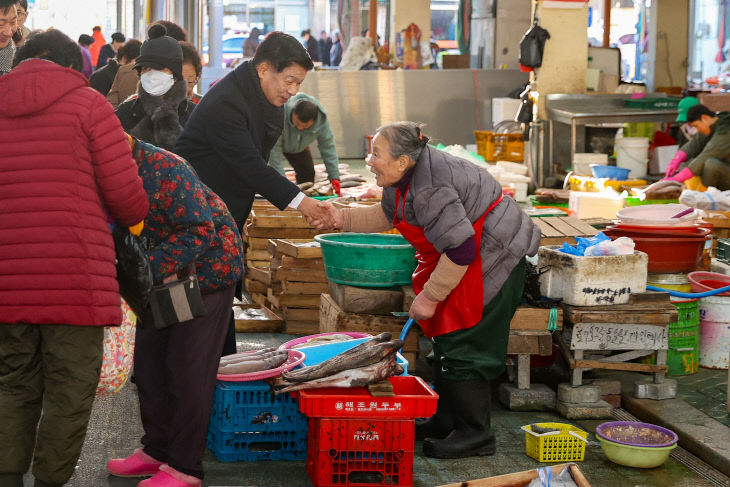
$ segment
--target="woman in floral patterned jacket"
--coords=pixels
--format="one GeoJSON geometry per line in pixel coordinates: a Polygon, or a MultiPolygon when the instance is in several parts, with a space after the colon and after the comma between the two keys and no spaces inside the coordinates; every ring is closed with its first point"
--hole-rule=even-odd
{"type": "Polygon", "coordinates": [[[150,209],[141,235],[150,241],[149,255],[156,284],[177,273],[184,274],[190,264],[194,264],[207,315],[161,329],[154,328],[152,314],[149,308],[139,317],[134,365],[142,422],[145,433],[141,441],[143,446],[127,458],[109,460],[107,467],[111,474],[121,476],[154,476],[139,485],[200,486],[203,477],[202,460],[219,359],[227,331],[236,282],[242,278],[242,242],[234,220],[222,200],[199,180],[196,173],[186,161],[172,153],[130,137],[132,152],[150,202],[150,209]]]}

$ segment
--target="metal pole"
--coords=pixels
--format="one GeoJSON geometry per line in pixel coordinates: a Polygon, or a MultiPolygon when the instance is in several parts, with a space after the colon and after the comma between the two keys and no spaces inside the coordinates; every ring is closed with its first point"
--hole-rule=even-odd
{"type": "Polygon", "coordinates": [[[175,22],[184,27],[189,32],[189,28],[186,24],[187,15],[186,14],[186,0],[175,0],[174,11],[175,18],[175,22]]]}
{"type": "Polygon", "coordinates": [[[151,22],[159,20],[166,20],[166,13],[167,0],[153,0],[152,17],[151,22]]]}
{"type": "Polygon", "coordinates": [[[378,0],[369,0],[369,35],[374,48],[377,46],[377,10],[378,0]]]}
{"type": "Polygon", "coordinates": [[[611,14],[611,0],[604,0],[604,14],[603,37],[603,47],[605,48],[609,47],[610,43],[610,36],[611,14]]]}
{"type": "Polygon", "coordinates": [[[133,39],[141,39],[140,33],[141,33],[140,27],[141,21],[144,16],[143,11],[141,4],[141,0],[133,0],[133,39]]]}
{"type": "Polygon", "coordinates": [[[116,32],[123,32],[123,0],[116,0],[116,32]]]}
{"type": "Polygon", "coordinates": [[[215,68],[221,67],[223,61],[222,54],[223,20],[223,15],[224,11],[223,0],[208,0],[209,14],[209,34],[208,39],[209,51],[209,59],[208,66],[215,68]]]}

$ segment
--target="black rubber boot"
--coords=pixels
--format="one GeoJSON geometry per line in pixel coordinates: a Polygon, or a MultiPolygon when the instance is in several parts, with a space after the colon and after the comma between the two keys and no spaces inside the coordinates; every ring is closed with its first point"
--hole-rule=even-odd
{"type": "Polygon", "coordinates": [[[450,398],[451,407],[459,414],[454,413],[454,430],[442,439],[427,438],[423,443],[423,451],[425,456],[436,458],[460,458],[474,456],[485,456],[494,455],[496,451],[495,438],[490,425],[491,398],[489,381],[480,380],[455,381],[442,380],[442,388],[446,396],[450,398]]]}
{"type": "Polygon", "coordinates": [[[415,437],[417,441],[421,441],[427,438],[442,439],[446,437],[453,429],[454,422],[451,405],[448,397],[442,387],[441,368],[441,363],[435,360],[432,364],[434,390],[439,396],[437,404],[437,411],[431,418],[425,419],[417,419],[415,429],[415,437]]]}

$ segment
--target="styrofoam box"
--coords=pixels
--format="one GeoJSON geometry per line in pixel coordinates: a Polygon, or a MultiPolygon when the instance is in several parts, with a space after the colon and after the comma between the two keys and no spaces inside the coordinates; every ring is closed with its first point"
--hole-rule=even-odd
{"type": "Polygon", "coordinates": [[[580,306],[592,306],[628,303],[630,294],[646,291],[648,257],[645,253],[636,251],[631,255],[587,257],[572,255],[558,251],[559,246],[542,246],[538,253],[538,268],[548,269],[540,277],[541,294],[549,298],[562,298],[565,304],[580,306]]]}
{"type": "Polygon", "coordinates": [[[595,218],[603,218],[611,220],[616,218],[616,213],[624,207],[625,201],[616,193],[603,192],[599,193],[571,191],[569,197],[569,209],[573,215],[580,219],[595,218]]]}
{"type": "Polygon", "coordinates": [[[521,105],[521,100],[507,97],[496,97],[492,99],[492,123],[494,127],[499,123],[506,120],[513,121],[521,105]]]}
{"type": "Polygon", "coordinates": [[[651,159],[649,165],[650,174],[665,174],[667,167],[679,149],[679,145],[669,145],[667,146],[654,147],[654,155],[651,159]]]}
{"type": "Polygon", "coordinates": [[[515,193],[514,199],[518,202],[523,202],[527,201],[528,183],[521,183],[506,183],[506,186],[514,189],[515,193]]]}

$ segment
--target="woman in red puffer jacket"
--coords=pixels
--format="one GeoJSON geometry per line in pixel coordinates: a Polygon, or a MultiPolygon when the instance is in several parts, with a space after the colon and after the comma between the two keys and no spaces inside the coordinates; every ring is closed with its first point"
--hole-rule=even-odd
{"type": "Polygon", "coordinates": [[[59,31],[55,30],[34,35],[17,51],[14,70],[0,79],[0,129],[4,142],[0,157],[0,412],[0,479],[4,485],[22,485],[22,477],[34,456],[33,471],[37,485],[63,485],[71,476],[82,446],[98,380],[102,356],[103,326],[121,324],[120,298],[116,276],[114,246],[108,222],[108,214],[120,225],[131,226],[145,219],[149,203],[122,128],[105,98],[90,87],[81,73],[82,60],[78,45],[59,31]]]}

